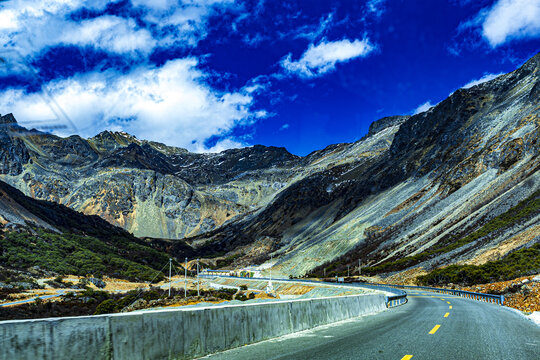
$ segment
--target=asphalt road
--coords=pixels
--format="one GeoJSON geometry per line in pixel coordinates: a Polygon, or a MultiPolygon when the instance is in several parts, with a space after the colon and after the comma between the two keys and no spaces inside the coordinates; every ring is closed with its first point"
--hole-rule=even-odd
{"type": "Polygon", "coordinates": [[[65,290],[58,290],[56,294],[48,295],[43,295],[34,297],[29,299],[16,301],[14,302],[0,304],[0,307],[9,306],[19,305],[21,304],[33,302],[38,298],[44,299],[48,299],[61,296],[67,291],[65,290]]]}
{"type": "Polygon", "coordinates": [[[511,309],[492,304],[446,295],[442,295],[421,291],[407,291],[409,300],[407,304],[379,313],[278,338],[207,356],[204,359],[328,359],[395,359],[399,360],[418,359],[440,360],[449,359],[531,359],[536,360],[540,359],[540,327],[511,309]]]}

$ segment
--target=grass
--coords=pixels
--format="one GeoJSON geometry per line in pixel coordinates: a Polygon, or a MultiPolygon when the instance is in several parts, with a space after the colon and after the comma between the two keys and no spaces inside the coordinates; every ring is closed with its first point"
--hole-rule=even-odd
{"type": "Polygon", "coordinates": [[[444,268],[433,270],[429,274],[416,278],[422,284],[431,286],[438,285],[445,285],[450,283],[464,285],[470,285],[509,280],[519,277],[536,274],[540,271],[540,243],[537,243],[529,248],[518,250],[512,253],[500,260],[488,262],[482,265],[451,265],[444,268]]]}

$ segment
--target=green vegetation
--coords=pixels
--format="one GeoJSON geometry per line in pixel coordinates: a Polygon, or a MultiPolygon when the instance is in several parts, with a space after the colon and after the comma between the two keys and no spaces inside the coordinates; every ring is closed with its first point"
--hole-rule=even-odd
{"type": "Polygon", "coordinates": [[[36,234],[11,232],[0,235],[0,265],[16,269],[26,269],[35,266],[62,274],[84,275],[100,273],[115,277],[139,281],[160,281],[164,278],[163,274],[155,270],[160,268],[169,261],[166,255],[145,245],[140,244],[120,235],[113,235],[107,240],[94,237],[67,233],[60,234],[42,229],[35,229],[36,234]]]}
{"type": "Polygon", "coordinates": [[[449,252],[481,238],[495,231],[515,224],[522,219],[526,218],[540,210],[540,189],[526,199],[522,201],[504,213],[490,220],[479,229],[462,238],[453,237],[435,245],[428,250],[412,256],[408,256],[394,261],[388,262],[372,267],[367,267],[362,269],[363,273],[372,275],[380,273],[403,270],[407,268],[429,259],[437,255],[449,252]]]}
{"type": "Polygon", "coordinates": [[[445,285],[451,283],[465,285],[469,285],[508,280],[522,276],[537,274],[540,270],[540,242],[529,248],[518,250],[500,260],[495,261],[491,261],[479,266],[471,265],[451,265],[445,268],[437,269],[424,276],[417,277],[417,280],[424,285],[445,285]]]}

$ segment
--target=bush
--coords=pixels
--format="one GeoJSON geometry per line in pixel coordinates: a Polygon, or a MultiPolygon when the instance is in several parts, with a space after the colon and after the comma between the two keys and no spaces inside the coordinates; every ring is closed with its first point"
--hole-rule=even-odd
{"type": "Polygon", "coordinates": [[[107,299],[100,303],[97,307],[95,313],[94,311],[94,315],[106,314],[115,312],[115,307],[116,303],[115,300],[111,299],[107,299]]]}

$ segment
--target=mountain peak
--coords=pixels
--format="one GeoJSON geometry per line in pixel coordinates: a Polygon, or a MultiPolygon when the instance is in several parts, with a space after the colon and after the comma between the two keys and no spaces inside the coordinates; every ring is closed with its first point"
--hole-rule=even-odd
{"type": "Polygon", "coordinates": [[[17,122],[15,118],[12,113],[10,113],[3,116],[0,116],[0,124],[7,124],[5,125],[13,124],[17,124],[17,122]]]}
{"type": "Polygon", "coordinates": [[[397,115],[393,116],[384,117],[371,123],[368,132],[368,136],[372,135],[391,126],[397,125],[402,123],[411,117],[407,115],[397,115]]]}

